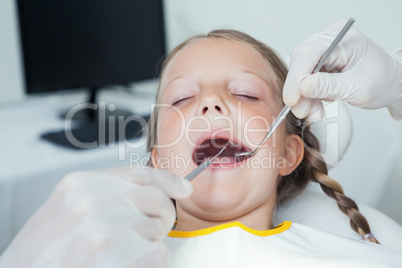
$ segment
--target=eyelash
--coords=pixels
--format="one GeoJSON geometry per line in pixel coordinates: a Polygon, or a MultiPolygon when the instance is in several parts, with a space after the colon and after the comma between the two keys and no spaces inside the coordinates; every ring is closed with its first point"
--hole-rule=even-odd
{"type": "Polygon", "coordinates": [[[185,97],[187,98],[183,98],[176,101],[171,105],[174,106],[175,106],[181,102],[188,99],[193,98],[191,97],[185,97]]]}
{"type": "MultiPolygon", "coordinates": [[[[258,98],[253,96],[242,94],[234,94],[235,96],[242,97],[248,99],[252,101],[255,101],[260,100],[258,98]]],[[[183,98],[176,101],[171,105],[174,106],[175,106],[181,102],[191,98],[193,97],[185,97],[187,98],[183,98]]]]}
{"type": "Polygon", "coordinates": [[[257,101],[258,99],[258,98],[253,96],[242,94],[234,94],[235,96],[242,97],[246,98],[253,101],[257,101]]]}

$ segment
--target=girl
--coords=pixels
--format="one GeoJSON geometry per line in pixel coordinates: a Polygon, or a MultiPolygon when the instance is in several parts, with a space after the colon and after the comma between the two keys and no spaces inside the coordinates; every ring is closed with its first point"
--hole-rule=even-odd
{"type": "Polygon", "coordinates": [[[151,120],[148,149],[152,152],[151,165],[159,168],[160,159],[168,158],[171,153],[195,160],[185,168],[176,165],[163,168],[180,176],[187,174],[197,167],[198,152],[202,157],[215,155],[226,144],[229,152],[223,152],[213,166],[202,173],[192,181],[194,191],[190,197],[176,201],[177,221],[175,228],[165,240],[172,253],[171,267],[245,267],[265,267],[272,264],[279,264],[286,267],[337,266],[344,264],[355,267],[359,264],[376,267],[384,262],[382,258],[397,260],[399,256],[385,253],[371,232],[369,224],[353,200],[344,195],[341,186],[327,175],[327,167],[323,160],[312,155],[311,150],[319,151],[318,141],[303,121],[289,114],[286,121],[253,159],[235,159],[233,152],[253,151],[265,135],[265,131],[246,131],[252,129],[267,130],[266,120],[270,123],[283,107],[282,92],[288,69],[274,52],[262,43],[241,32],[226,30],[217,30],[205,35],[196,36],[184,42],[171,52],[163,65],[159,91],[155,102],[168,105],[155,111],[151,120]],[[310,181],[319,183],[325,193],[336,200],[341,211],[350,217],[351,228],[370,244],[352,241],[288,222],[274,228],[272,216],[276,206],[293,198],[305,188],[310,181]],[[180,135],[183,128],[190,134],[168,147],[164,146],[180,135]],[[263,165],[269,158],[270,166],[263,165]],[[191,132],[191,128],[204,131],[191,132]]]}
{"type": "Polygon", "coordinates": [[[158,169],[146,168],[137,170],[123,169],[94,172],[82,172],[71,174],[62,180],[50,198],[29,221],[0,259],[0,267],[165,267],[255,267],[265,267],[273,265],[285,267],[396,267],[402,263],[401,252],[381,246],[371,233],[369,225],[352,200],[344,195],[339,184],[327,176],[327,169],[323,160],[315,158],[305,147],[318,151],[318,142],[303,121],[289,114],[285,124],[281,125],[258,153],[252,158],[233,157],[236,153],[253,150],[264,137],[267,127],[283,107],[282,90],[287,73],[285,65],[269,47],[243,33],[227,30],[218,30],[205,35],[190,38],[172,51],[165,61],[162,70],[156,108],[150,121],[148,147],[151,154],[150,166],[158,169]],[[320,184],[325,193],[336,200],[340,209],[349,216],[352,229],[361,235],[365,241],[356,241],[286,221],[275,227],[272,222],[275,207],[291,199],[303,190],[310,181],[320,184]],[[211,166],[189,183],[182,178],[208,157],[215,155],[225,145],[226,149],[211,166]],[[170,199],[175,199],[175,208],[170,199]]]}

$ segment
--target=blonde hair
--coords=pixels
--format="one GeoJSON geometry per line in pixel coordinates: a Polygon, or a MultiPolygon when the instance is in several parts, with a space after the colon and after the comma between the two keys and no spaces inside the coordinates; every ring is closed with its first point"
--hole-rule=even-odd
{"type": "MultiPolygon", "coordinates": [[[[308,150],[304,150],[304,156],[302,161],[298,167],[290,174],[281,178],[277,184],[277,206],[292,199],[304,190],[310,181],[319,183],[323,191],[337,202],[339,209],[350,218],[350,224],[352,229],[360,235],[365,240],[380,244],[371,234],[370,227],[366,219],[359,211],[357,204],[350,198],[345,195],[340,184],[328,176],[328,170],[326,164],[321,156],[313,155],[308,150]]],[[[277,100],[283,108],[282,91],[288,71],[287,67],[272,49],[268,46],[244,33],[234,30],[223,30],[215,30],[205,35],[197,35],[190,38],[179,45],[169,53],[162,66],[161,71],[161,81],[168,65],[178,52],[190,44],[204,39],[213,38],[221,38],[229,40],[241,42],[251,46],[262,55],[272,69],[275,75],[275,84],[277,100]]],[[[305,126],[304,121],[297,118],[291,113],[289,113],[286,120],[286,132],[289,134],[295,134],[301,137],[305,146],[319,152],[319,143],[317,139],[310,130],[309,126],[305,126]]],[[[158,110],[154,109],[148,127],[148,151],[151,152],[157,143],[157,128],[158,110]]],[[[156,103],[160,103],[160,89],[161,83],[159,83],[159,87],[156,99],[156,103]]]]}

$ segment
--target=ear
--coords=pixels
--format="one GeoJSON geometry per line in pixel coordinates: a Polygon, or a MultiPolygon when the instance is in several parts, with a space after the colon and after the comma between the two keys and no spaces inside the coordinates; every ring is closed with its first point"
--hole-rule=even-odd
{"type": "Polygon", "coordinates": [[[151,160],[153,167],[158,168],[158,162],[160,161],[157,161],[158,157],[159,157],[157,148],[153,148],[151,154],[151,160]]]}
{"type": "Polygon", "coordinates": [[[299,136],[295,134],[291,134],[286,136],[285,141],[285,148],[283,156],[284,160],[284,162],[281,166],[279,170],[279,174],[280,176],[284,176],[288,175],[294,171],[299,165],[303,159],[304,155],[304,144],[300,136],[299,136]]]}

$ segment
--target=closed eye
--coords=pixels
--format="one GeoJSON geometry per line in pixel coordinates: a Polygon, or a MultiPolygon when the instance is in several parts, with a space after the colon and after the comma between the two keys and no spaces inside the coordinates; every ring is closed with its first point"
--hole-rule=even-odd
{"type": "Polygon", "coordinates": [[[173,102],[172,106],[175,106],[179,104],[184,101],[189,99],[193,97],[192,96],[190,97],[186,97],[178,100],[174,102],[173,102]]]}
{"type": "Polygon", "coordinates": [[[254,101],[256,101],[259,99],[256,97],[244,94],[233,94],[238,97],[243,98],[254,101]]]}

